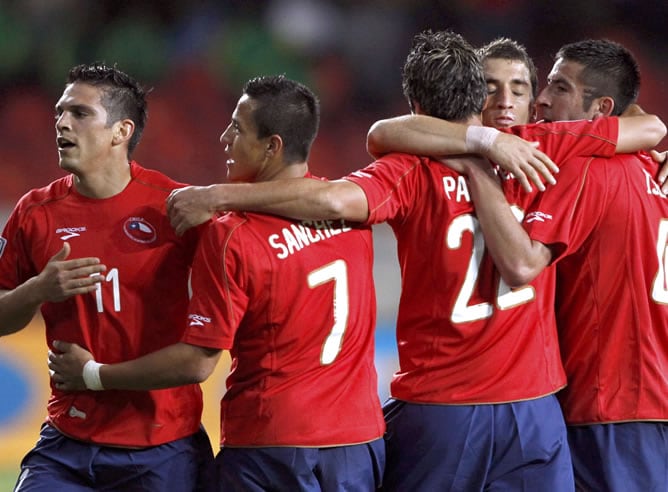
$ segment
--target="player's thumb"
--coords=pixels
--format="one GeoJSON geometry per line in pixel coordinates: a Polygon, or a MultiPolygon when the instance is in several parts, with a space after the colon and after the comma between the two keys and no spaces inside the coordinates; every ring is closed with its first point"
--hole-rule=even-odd
{"type": "Polygon", "coordinates": [[[70,348],[71,344],[67,342],[56,340],[53,343],[53,347],[60,352],[65,352],[70,348]]]}
{"type": "Polygon", "coordinates": [[[71,248],[68,242],[64,242],[62,247],[51,259],[51,261],[62,261],[66,259],[69,255],[71,251],[71,248]]]}

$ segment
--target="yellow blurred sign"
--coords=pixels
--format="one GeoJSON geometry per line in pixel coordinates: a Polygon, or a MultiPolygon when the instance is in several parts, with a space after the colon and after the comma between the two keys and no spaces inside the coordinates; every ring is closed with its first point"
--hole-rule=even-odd
{"type": "MultiPolygon", "coordinates": [[[[0,468],[10,470],[14,467],[18,473],[21,459],[38,441],[40,427],[46,416],[46,405],[50,392],[47,362],[47,348],[44,331],[44,324],[40,317],[36,317],[26,328],[17,333],[0,338],[0,385],[4,402],[0,407],[0,468]]],[[[219,447],[219,403],[225,390],[224,381],[228,373],[230,365],[229,353],[225,353],[214,372],[202,386],[204,395],[204,403],[203,422],[211,439],[215,454],[219,447]]]]}

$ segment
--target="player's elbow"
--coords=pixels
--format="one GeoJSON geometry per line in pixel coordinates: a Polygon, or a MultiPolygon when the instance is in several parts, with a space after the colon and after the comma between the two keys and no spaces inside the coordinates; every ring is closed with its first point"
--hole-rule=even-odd
{"type": "Polygon", "coordinates": [[[551,250],[540,243],[534,241],[529,249],[525,250],[522,254],[515,254],[510,257],[498,262],[497,267],[503,280],[512,288],[516,288],[524,286],[528,284],[536,278],[545,268],[550,263],[552,256],[551,250]]]}
{"type": "Polygon", "coordinates": [[[207,360],[200,360],[188,365],[184,378],[187,384],[198,384],[204,382],[212,373],[214,367],[209,364],[207,360]]]}
{"type": "Polygon", "coordinates": [[[388,126],[384,120],[374,122],[367,133],[367,152],[375,158],[380,157],[387,152],[383,143],[388,141],[391,138],[389,134],[388,126]]]}
{"type": "Polygon", "coordinates": [[[185,384],[198,384],[204,382],[213,372],[220,356],[221,351],[217,349],[213,349],[202,347],[190,346],[191,351],[188,358],[184,362],[182,366],[182,378],[185,384]]]}
{"type": "Polygon", "coordinates": [[[510,288],[515,288],[523,287],[528,284],[536,278],[542,269],[537,268],[524,262],[512,265],[508,265],[499,269],[502,278],[510,288]]]}
{"type": "Polygon", "coordinates": [[[667,130],[666,126],[663,122],[658,116],[653,116],[654,120],[648,132],[647,138],[652,142],[649,148],[652,148],[659,144],[662,139],[666,136],[667,130]]]}

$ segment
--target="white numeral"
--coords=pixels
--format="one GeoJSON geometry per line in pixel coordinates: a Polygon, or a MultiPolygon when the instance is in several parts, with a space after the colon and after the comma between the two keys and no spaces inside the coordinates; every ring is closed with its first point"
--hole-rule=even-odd
{"type": "MultiPolygon", "coordinates": [[[[480,267],[485,249],[484,239],[479,222],[475,216],[466,214],[455,218],[449,226],[446,237],[446,243],[449,249],[457,249],[461,247],[463,234],[469,231],[473,236],[473,246],[464,281],[456,298],[451,317],[452,323],[461,323],[474,321],[487,318],[492,316],[494,308],[491,303],[486,302],[468,305],[478,281],[480,267]]],[[[530,286],[517,289],[512,289],[501,279],[497,288],[496,308],[503,310],[508,309],[530,301],[535,298],[534,289],[530,286]]],[[[514,206],[512,211],[518,220],[522,220],[522,213],[514,206]]]]}
{"type": "Polygon", "coordinates": [[[656,249],[658,260],[658,270],[653,283],[651,295],[652,299],[658,303],[663,304],[668,304],[668,284],[666,274],[668,267],[668,256],[666,251],[666,247],[668,242],[668,220],[662,219],[659,224],[656,249]]]}
{"type": "Polygon", "coordinates": [[[332,281],[334,282],[333,311],[334,324],[322,347],[321,356],[321,364],[326,365],[330,364],[334,361],[340,350],[344,333],[347,327],[349,312],[349,296],[347,276],[347,266],[344,260],[337,260],[333,262],[309,273],[308,278],[308,284],[310,288],[314,288],[325,283],[332,281]]]}
{"type": "MultiPolygon", "coordinates": [[[[103,280],[107,282],[112,282],[112,292],[114,308],[114,311],[120,312],[121,308],[120,296],[119,277],[118,268],[112,268],[103,280]]],[[[95,293],[96,298],[97,312],[100,313],[104,312],[104,308],[102,296],[102,283],[97,283],[95,293]]]]}

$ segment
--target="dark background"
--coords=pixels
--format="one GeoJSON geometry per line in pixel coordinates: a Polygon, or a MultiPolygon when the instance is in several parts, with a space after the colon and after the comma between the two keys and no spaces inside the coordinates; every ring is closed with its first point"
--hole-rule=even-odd
{"type": "Polygon", "coordinates": [[[228,122],[244,81],[253,76],[282,73],[308,84],[322,101],[322,126],[309,163],[314,173],[335,178],[369,163],[365,149],[366,131],[376,119],[408,112],[400,87],[400,70],[414,34],[423,29],[451,29],[463,34],[475,47],[501,36],[511,37],[525,45],[538,66],[540,85],[544,83],[555,53],[562,44],[590,37],[604,37],[624,43],[638,58],[643,75],[640,102],[647,111],[668,119],[668,102],[666,98],[668,1],[601,0],[548,2],[521,0],[456,0],[437,2],[420,0],[348,1],[308,0],[208,0],[177,1],[153,0],[0,0],[0,159],[3,173],[0,182],[0,212],[6,212],[24,192],[62,175],[58,168],[52,107],[62,92],[66,71],[75,64],[100,60],[117,64],[153,90],[149,97],[149,123],[134,157],[144,166],[157,168],[186,183],[201,184],[224,180],[224,158],[218,138],[228,122]]]}

